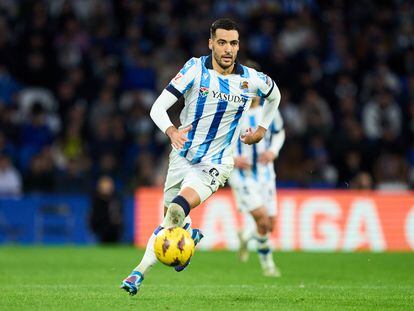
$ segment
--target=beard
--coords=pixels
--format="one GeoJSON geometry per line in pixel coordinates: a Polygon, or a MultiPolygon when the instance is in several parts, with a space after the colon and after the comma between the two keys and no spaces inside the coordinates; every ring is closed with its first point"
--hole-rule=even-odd
{"type": "Polygon", "coordinates": [[[221,58],[217,53],[213,52],[213,56],[217,63],[222,69],[226,69],[230,67],[235,63],[235,59],[233,58],[232,57],[232,62],[228,65],[222,62],[221,58]]]}

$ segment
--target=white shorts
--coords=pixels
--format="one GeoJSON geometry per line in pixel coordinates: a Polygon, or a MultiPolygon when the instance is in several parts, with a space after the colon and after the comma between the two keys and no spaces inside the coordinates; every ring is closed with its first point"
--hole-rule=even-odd
{"type": "Polygon", "coordinates": [[[164,206],[168,207],[171,202],[183,187],[189,187],[196,191],[200,197],[202,203],[204,201],[209,197],[220,188],[219,187],[224,185],[226,181],[229,177],[233,168],[233,165],[224,164],[202,163],[192,164],[186,159],[180,156],[177,151],[172,150],[169,157],[169,166],[164,189],[164,206]]]}
{"type": "Polygon", "coordinates": [[[252,177],[244,177],[236,176],[240,173],[234,171],[229,181],[236,203],[237,207],[241,212],[248,213],[260,207],[265,207],[269,216],[277,216],[277,209],[276,190],[274,182],[261,182],[256,180],[252,177]]]}

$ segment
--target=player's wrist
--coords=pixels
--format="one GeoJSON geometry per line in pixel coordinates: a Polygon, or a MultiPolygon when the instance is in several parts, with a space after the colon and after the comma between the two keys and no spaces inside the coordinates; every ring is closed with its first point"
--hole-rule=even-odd
{"type": "Polygon", "coordinates": [[[165,132],[166,135],[171,138],[172,136],[177,130],[175,127],[176,126],[171,126],[167,128],[165,132]]]}
{"type": "Polygon", "coordinates": [[[266,130],[266,129],[260,126],[259,126],[256,131],[254,137],[255,135],[255,140],[258,142],[259,141],[265,136],[266,130]]]}

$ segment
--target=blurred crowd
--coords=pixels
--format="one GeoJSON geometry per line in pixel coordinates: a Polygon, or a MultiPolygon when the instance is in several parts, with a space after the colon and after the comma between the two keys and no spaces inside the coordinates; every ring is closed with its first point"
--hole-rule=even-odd
{"type": "MultiPolygon", "coordinates": [[[[147,0],[57,0],[29,1],[1,0],[0,5],[0,193],[16,194],[24,192],[91,192],[100,176],[111,176],[117,190],[130,193],[138,186],[162,185],[165,179],[167,155],[170,149],[167,138],[157,130],[149,117],[149,110],[154,100],[187,59],[209,54],[207,43],[211,22],[220,17],[231,17],[241,25],[240,60],[254,59],[277,83],[282,93],[281,111],[285,121],[287,140],[277,162],[278,186],[283,187],[378,189],[408,189],[414,186],[414,2],[401,0],[383,1],[249,0],[245,1],[147,0]]],[[[171,110],[172,119],[176,120],[179,107],[171,110]]]]}

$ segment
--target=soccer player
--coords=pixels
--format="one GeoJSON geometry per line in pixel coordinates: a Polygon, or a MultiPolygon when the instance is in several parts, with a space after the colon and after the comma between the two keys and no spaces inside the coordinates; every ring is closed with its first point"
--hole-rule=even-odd
{"type": "MultiPolygon", "coordinates": [[[[243,133],[241,139],[244,144],[253,144],[259,142],[265,135],[267,129],[271,123],[280,101],[280,92],[272,79],[260,72],[242,65],[236,61],[239,45],[239,26],[231,19],[219,19],[212,24],[210,31],[209,47],[212,52],[211,55],[190,59],[162,92],[153,105],[150,114],[156,125],[170,138],[172,149],[169,160],[169,166],[164,189],[164,197],[165,215],[163,221],[150,237],[142,260],[127,278],[123,280],[121,287],[132,295],[136,294],[147,272],[157,261],[154,251],[154,241],[158,232],[164,228],[180,226],[189,231],[197,245],[203,235],[198,229],[191,229],[190,211],[204,201],[226,182],[233,168],[232,146],[240,136],[240,121],[244,111],[248,110],[253,97],[260,96],[267,99],[256,130],[243,133]],[[180,115],[181,126],[177,129],[172,123],[166,111],[182,96],[184,97],[184,107],[180,115]]],[[[175,271],[182,271],[189,262],[184,265],[175,267],[175,271]]]]}
{"type": "MultiPolygon", "coordinates": [[[[256,227],[252,230],[246,226],[238,234],[240,243],[239,254],[240,260],[244,262],[248,260],[248,252],[247,245],[249,240],[255,239],[257,243],[257,248],[260,264],[264,275],[271,277],[279,277],[281,274],[273,259],[272,251],[269,244],[269,237],[273,230],[273,226],[276,214],[276,197],[274,163],[273,163],[283,145],[285,138],[285,133],[283,127],[283,120],[278,110],[274,119],[270,126],[269,130],[261,141],[251,146],[243,144],[239,139],[234,148],[234,161],[235,167],[229,179],[229,183],[232,189],[239,211],[248,215],[251,215],[254,220],[256,227]]],[[[256,97],[252,102],[251,106],[245,117],[241,126],[241,131],[249,128],[256,129],[264,108],[260,105],[261,99],[256,97]]]]}

